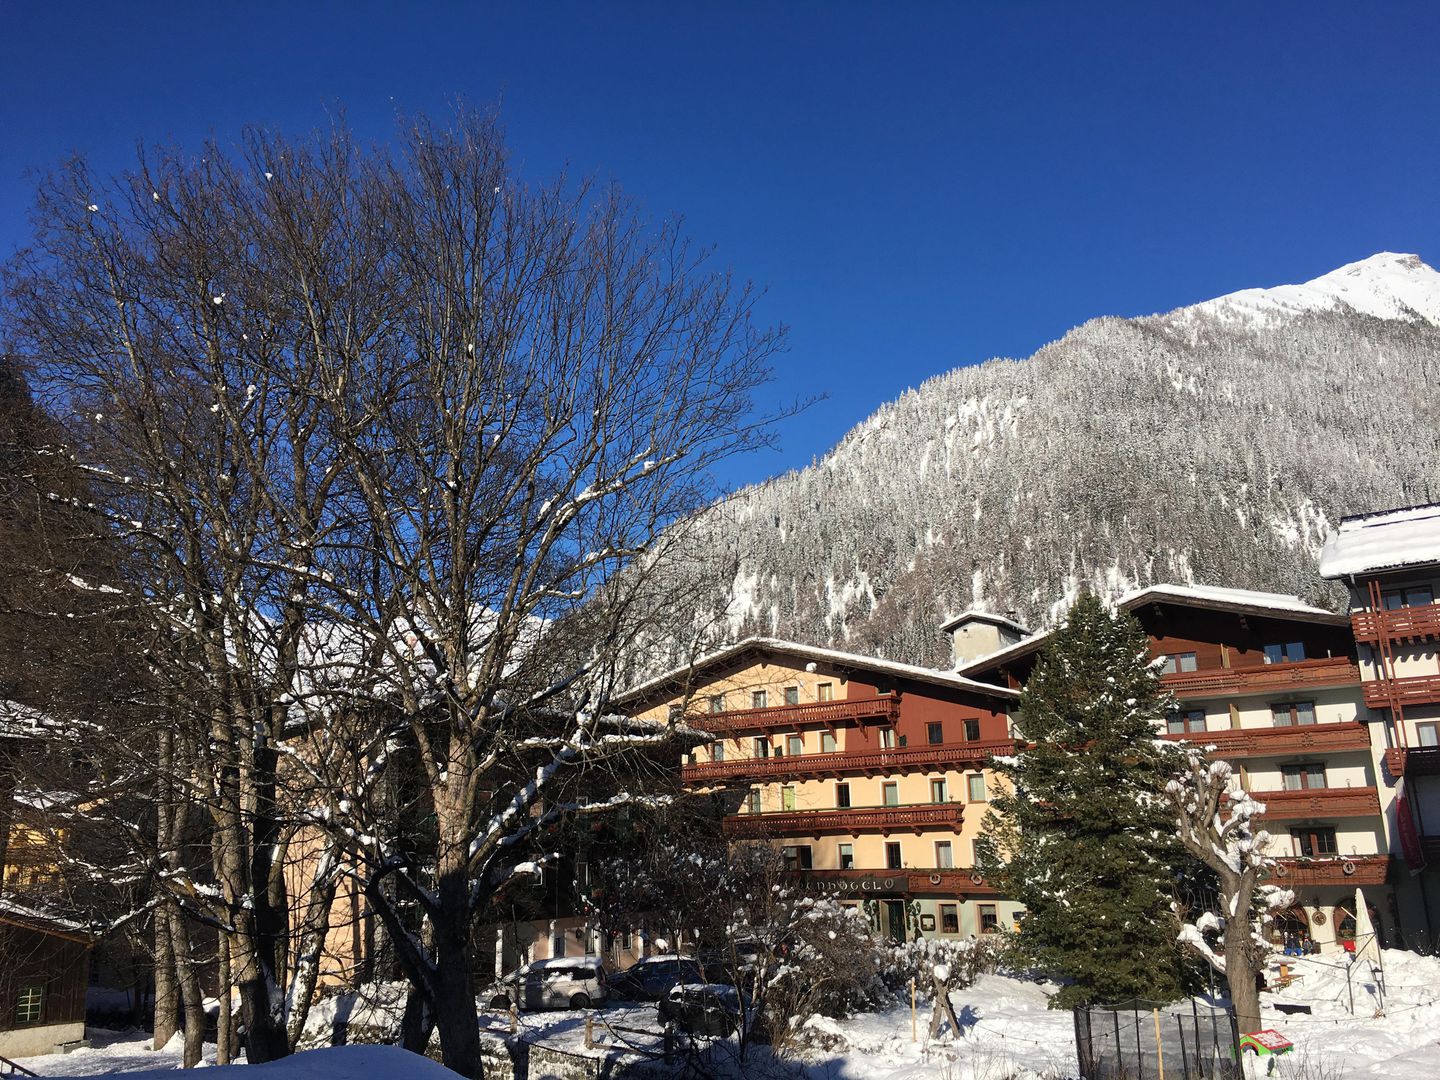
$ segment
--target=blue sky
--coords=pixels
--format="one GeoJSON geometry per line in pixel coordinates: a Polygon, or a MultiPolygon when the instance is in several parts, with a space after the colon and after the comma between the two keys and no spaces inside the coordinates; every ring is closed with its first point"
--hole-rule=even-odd
{"type": "Polygon", "coordinates": [[[395,110],[443,112],[456,97],[483,104],[503,97],[505,123],[527,173],[548,174],[562,165],[616,179],[653,214],[684,213],[691,236],[716,246],[719,260],[768,289],[763,313],[791,327],[791,350],[779,359],[776,400],[821,390],[830,396],[783,430],[783,450],[737,463],[724,478],[739,483],[808,463],[881,403],[942,370],[998,355],[1024,355],[1095,314],[1148,314],[1244,287],[1303,280],[1380,250],[1413,251],[1435,264],[1440,248],[1440,4],[701,4],[134,4],[10,3],[0,34],[0,254],[24,243],[33,182],[25,174],[79,150],[104,172],[127,165],[137,140],[195,142],[211,133],[227,139],[248,121],[305,131],[340,109],[364,139],[388,138],[395,110]]]}

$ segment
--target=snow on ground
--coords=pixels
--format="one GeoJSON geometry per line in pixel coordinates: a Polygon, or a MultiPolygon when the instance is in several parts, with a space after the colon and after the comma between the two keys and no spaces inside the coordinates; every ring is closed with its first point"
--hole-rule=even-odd
{"type": "MultiPolygon", "coordinates": [[[[1046,1008],[1050,985],[1007,975],[987,975],[951,998],[963,1031],[958,1039],[928,1040],[930,1004],[920,1000],[913,1042],[908,1003],[838,1021],[816,1016],[808,1020],[804,1076],[829,1080],[1064,1080],[1077,1074],[1072,1014],[1046,1008]]],[[[1440,1076],[1440,958],[1386,949],[1382,971],[1336,956],[1285,959],[1292,982],[1262,997],[1264,1022],[1297,1044],[1274,1075],[1283,1078],[1430,1080],[1440,1076]],[[1274,1006],[1284,1003],[1309,1006],[1311,1014],[1285,1015],[1274,1006]]],[[[436,1065],[392,1048],[348,1046],[304,1052],[286,1062],[257,1067],[235,1075],[274,1080],[374,1080],[380,1077],[433,1080],[452,1075],[436,1065]]],[[[74,1077],[124,1073],[132,1080],[179,1066],[180,1040],[152,1053],[144,1034],[90,1031],[96,1046],[69,1054],[26,1059],[20,1063],[43,1076],[74,1077]]],[[[654,1004],[623,1004],[595,1010],[594,1039],[602,1047],[657,1051],[660,1039],[654,1004]]],[[[521,1012],[520,1037],[535,1044],[584,1055],[585,1013],[577,1011],[521,1012]]],[[[509,1034],[509,1017],[500,1011],[481,1012],[481,1029],[500,1038],[509,1034]]],[[[765,1075],[801,1074],[766,1063],[765,1075]]],[[[206,1063],[214,1063],[214,1047],[206,1046],[206,1063]]],[[[1271,964],[1273,982],[1280,960],[1271,964]]],[[[754,1071],[742,1065],[736,1075],[754,1071]]],[[[763,1061],[765,1050],[752,1051],[763,1061]]]]}

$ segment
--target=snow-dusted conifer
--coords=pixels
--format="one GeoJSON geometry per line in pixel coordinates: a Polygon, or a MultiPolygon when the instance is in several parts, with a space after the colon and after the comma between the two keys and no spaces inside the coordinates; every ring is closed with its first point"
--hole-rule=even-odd
{"type": "Polygon", "coordinates": [[[1145,634],[1130,615],[1111,613],[1094,595],[1083,594],[1039,660],[1020,700],[1020,734],[1033,745],[1023,755],[996,763],[1007,782],[996,791],[980,848],[982,872],[1005,894],[1023,903],[1027,912],[1017,945],[1031,961],[1068,981],[1053,1003],[1056,1007],[1140,997],[1169,1000],[1183,992],[1183,961],[1177,943],[1178,921],[1168,917],[1177,865],[1183,861],[1162,791],[1173,770],[1172,750],[1154,736],[1170,700],[1149,657],[1145,634]]]}

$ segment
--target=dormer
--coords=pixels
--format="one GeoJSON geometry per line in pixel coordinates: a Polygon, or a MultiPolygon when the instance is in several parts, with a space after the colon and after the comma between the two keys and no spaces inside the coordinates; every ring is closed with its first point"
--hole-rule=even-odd
{"type": "Polygon", "coordinates": [[[953,662],[956,669],[976,659],[1012,645],[1030,636],[1030,631],[1011,617],[1013,611],[1002,615],[970,609],[952,618],[942,625],[941,632],[951,634],[953,662]]]}

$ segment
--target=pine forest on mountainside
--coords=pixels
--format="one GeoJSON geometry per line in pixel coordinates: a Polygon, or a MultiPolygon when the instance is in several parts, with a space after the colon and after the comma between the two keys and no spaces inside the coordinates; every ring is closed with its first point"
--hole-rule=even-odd
{"type": "Polygon", "coordinates": [[[945,618],[969,607],[1008,612],[1033,627],[1050,623],[1084,585],[1108,597],[1152,582],[1197,582],[1287,592],[1326,606],[1339,605],[1340,588],[1317,578],[1314,557],[1328,530],[1345,514],[1440,499],[1440,417],[1434,387],[1440,378],[1440,275],[1414,257],[1383,254],[1343,268],[1305,286],[1249,291],[1159,316],[1093,319],[1024,360],[999,359],[942,373],[880,408],[819,462],[734,494],[699,522],[701,548],[715,563],[737,566],[730,607],[709,632],[712,639],[767,634],[927,665],[947,665],[947,645],[938,628],[945,618]]]}

